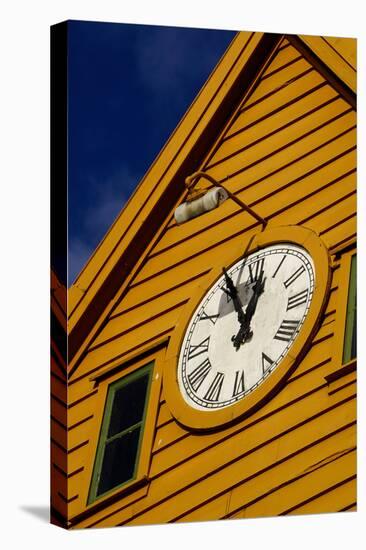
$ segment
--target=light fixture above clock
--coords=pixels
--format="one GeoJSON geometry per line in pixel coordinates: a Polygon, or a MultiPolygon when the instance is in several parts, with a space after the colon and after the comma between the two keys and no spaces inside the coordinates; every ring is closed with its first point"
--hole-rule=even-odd
{"type": "Polygon", "coordinates": [[[226,200],[230,198],[243,209],[259,221],[262,225],[264,230],[268,221],[260,216],[221,184],[216,181],[211,175],[201,171],[197,171],[185,179],[185,184],[189,192],[186,201],[178,206],[174,212],[174,216],[177,223],[179,225],[206,212],[210,211],[216,208],[226,200]],[[215,186],[209,190],[197,188],[196,186],[200,178],[205,178],[215,186]]]}

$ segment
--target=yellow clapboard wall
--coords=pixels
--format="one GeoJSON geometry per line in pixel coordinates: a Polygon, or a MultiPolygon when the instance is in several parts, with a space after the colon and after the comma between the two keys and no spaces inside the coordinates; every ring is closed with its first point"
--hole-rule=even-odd
{"type": "MultiPolygon", "coordinates": [[[[159,357],[163,356],[182,309],[210,269],[217,264],[227,248],[237,246],[259,230],[256,221],[229,200],[217,209],[177,227],[170,209],[159,238],[141,262],[123,295],[111,304],[105,320],[89,344],[69,382],[68,390],[67,467],[67,508],[55,501],[54,506],[76,528],[265,516],[350,510],[355,506],[356,439],[355,372],[343,372],[337,336],[344,329],[343,306],[348,289],[348,276],[342,262],[356,236],[356,117],[354,107],[326,75],[295,42],[283,37],[268,55],[268,59],[254,85],[233,104],[230,119],[212,135],[212,145],[207,156],[199,160],[199,169],[206,171],[262,216],[269,220],[268,228],[280,225],[300,225],[314,230],[329,249],[332,259],[332,278],[330,296],[320,325],[306,354],[281,391],[253,414],[223,429],[203,434],[192,432],[179,425],[171,415],[161,385],[161,373],[158,368],[156,413],[146,419],[152,435],[146,483],[101,506],[86,506],[103,409],[101,396],[111,381],[123,376],[123,371],[95,382],[95,377],[132,356],[128,369],[133,370],[133,358],[156,342],[160,342],[159,357]]],[[[329,39],[329,43],[350,60],[353,56],[351,45],[329,39]]],[[[154,358],[154,350],[146,352],[146,358],[154,358]]]]}
{"type": "MultiPolygon", "coordinates": [[[[65,286],[58,279],[56,275],[52,270],[51,275],[51,313],[52,317],[51,344],[50,397],[50,419],[51,439],[50,448],[51,496],[52,507],[59,511],[62,516],[67,517],[68,466],[67,457],[67,366],[65,354],[65,347],[66,339],[62,340],[61,332],[66,337],[67,299],[65,286]],[[55,331],[55,324],[58,325],[55,331]]],[[[59,521],[55,517],[57,523],[64,523],[59,521]]]]}

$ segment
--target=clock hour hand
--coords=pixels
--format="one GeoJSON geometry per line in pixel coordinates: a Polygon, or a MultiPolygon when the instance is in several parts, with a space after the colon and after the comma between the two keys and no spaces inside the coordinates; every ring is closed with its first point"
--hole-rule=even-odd
{"type": "Polygon", "coordinates": [[[253,288],[253,293],[251,298],[247,306],[245,314],[245,321],[249,326],[256,309],[259,296],[263,293],[264,289],[265,279],[263,281],[263,270],[260,275],[253,288]]]}
{"type": "Polygon", "coordinates": [[[253,288],[253,293],[245,311],[245,317],[243,321],[238,332],[232,339],[234,346],[238,350],[241,344],[245,342],[252,337],[253,333],[250,327],[251,320],[254,314],[256,309],[259,296],[263,293],[264,289],[265,279],[263,281],[263,271],[262,271],[259,278],[256,282],[253,288]]]}
{"type": "Polygon", "coordinates": [[[237,289],[234,284],[231,278],[227,273],[226,269],[223,267],[223,271],[227,288],[228,289],[222,288],[223,291],[227,293],[232,300],[236,313],[237,311],[238,319],[239,323],[241,324],[245,322],[245,315],[243,310],[243,306],[239,297],[237,289]]]}

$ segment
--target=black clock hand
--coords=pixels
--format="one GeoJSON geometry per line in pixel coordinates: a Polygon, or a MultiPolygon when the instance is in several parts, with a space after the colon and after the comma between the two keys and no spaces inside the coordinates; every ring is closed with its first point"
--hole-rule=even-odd
{"type": "Polygon", "coordinates": [[[237,295],[237,290],[231,278],[228,274],[225,268],[223,267],[222,269],[225,277],[225,281],[227,286],[227,289],[223,288],[221,289],[225,292],[232,298],[237,295]]]}
{"type": "Polygon", "coordinates": [[[263,271],[262,271],[259,278],[256,283],[253,289],[253,293],[251,298],[246,309],[245,316],[245,322],[249,325],[252,318],[255,312],[259,296],[263,293],[265,280],[263,280],[263,271]]]}
{"type": "Polygon", "coordinates": [[[231,298],[233,302],[236,313],[237,311],[238,319],[239,323],[241,324],[245,322],[245,315],[243,310],[243,306],[239,297],[238,292],[232,280],[228,274],[225,268],[223,268],[223,272],[225,277],[225,281],[228,289],[222,288],[231,298]]]}
{"type": "Polygon", "coordinates": [[[234,346],[238,351],[241,344],[248,340],[252,336],[252,332],[250,328],[250,323],[256,309],[259,296],[263,293],[265,280],[263,280],[263,272],[261,272],[260,276],[255,285],[253,289],[253,293],[249,302],[247,306],[245,314],[245,318],[241,324],[240,328],[236,336],[233,336],[232,339],[234,346]]]}

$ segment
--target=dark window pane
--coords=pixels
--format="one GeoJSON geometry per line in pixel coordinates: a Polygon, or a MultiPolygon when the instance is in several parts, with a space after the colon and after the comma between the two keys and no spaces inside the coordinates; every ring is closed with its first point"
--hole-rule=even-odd
{"type": "Polygon", "coordinates": [[[351,353],[351,357],[349,358],[353,359],[356,358],[357,354],[357,313],[356,306],[355,306],[353,322],[352,333],[351,353]]]}
{"type": "Polygon", "coordinates": [[[346,363],[356,357],[357,319],[357,274],[356,255],[354,255],[351,260],[351,265],[349,285],[348,293],[347,314],[345,329],[343,357],[343,363],[346,363]]]}
{"type": "Polygon", "coordinates": [[[133,476],[138,446],[140,432],[140,428],[137,428],[112,441],[106,445],[98,488],[97,495],[100,495],[113,488],[132,478],[133,476]]]}
{"type": "Polygon", "coordinates": [[[355,318],[353,324],[352,342],[351,349],[351,359],[354,359],[356,356],[357,358],[357,334],[356,315],[356,310],[355,312],[355,318]]]}
{"type": "Polygon", "coordinates": [[[108,434],[108,438],[118,433],[142,420],[149,376],[147,374],[122,387],[115,392],[108,434]]]}

